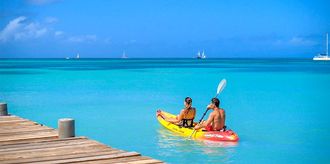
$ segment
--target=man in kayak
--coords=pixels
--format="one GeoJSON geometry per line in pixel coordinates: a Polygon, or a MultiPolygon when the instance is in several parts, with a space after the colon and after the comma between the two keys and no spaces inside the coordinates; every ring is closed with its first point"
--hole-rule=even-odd
{"type": "Polygon", "coordinates": [[[200,124],[196,125],[194,128],[196,130],[203,128],[204,128],[208,131],[216,131],[225,130],[225,113],[224,109],[220,108],[219,107],[220,102],[218,98],[212,98],[211,102],[207,107],[207,109],[212,109],[213,111],[211,112],[207,121],[204,121],[200,124]]]}
{"type": "Polygon", "coordinates": [[[192,106],[192,99],[190,97],[186,97],[184,101],[184,107],[181,111],[179,115],[175,118],[168,118],[164,116],[162,116],[166,121],[179,125],[183,126],[184,127],[193,127],[193,121],[196,113],[196,109],[193,107],[192,106]]]}

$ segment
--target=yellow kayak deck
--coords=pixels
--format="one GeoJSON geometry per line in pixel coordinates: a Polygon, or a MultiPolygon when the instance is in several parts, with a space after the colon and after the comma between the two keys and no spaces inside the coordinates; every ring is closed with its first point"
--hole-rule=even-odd
{"type": "MultiPolygon", "coordinates": [[[[158,114],[157,118],[160,124],[171,131],[175,132],[181,135],[186,137],[199,138],[204,135],[202,134],[206,132],[203,132],[201,129],[197,130],[194,132],[194,130],[195,129],[191,128],[182,127],[176,124],[172,123],[169,122],[165,120],[159,115],[158,114]],[[194,133],[193,135],[192,136],[193,131],[194,133]]],[[[168,118],[174,118],[177,116],[170,113],[163,111],[161,111],[161,115],[162,115],[168,118]]],[[[193,123],[196,124],[198,123],[193,123]]]]}
{"type": "MultiPolygon", "coordinates": [[[[235,132],[231,130],[221,131],[204,131],[201,129],[193,131],[195,130],[192,128],[183,127],[165,120],[164,117],[169,118],[176,118],[176,115],[163,111],[157,111],[156,114],[157,119],[161,125],[173,132],[185,137],[190,137],[194,139],[206,140],[215,141],[225,141],[236,142],[239,140],[238,136],[235,132]]],[[[193,123],[196,124],[198,123],[193,123]]]]}

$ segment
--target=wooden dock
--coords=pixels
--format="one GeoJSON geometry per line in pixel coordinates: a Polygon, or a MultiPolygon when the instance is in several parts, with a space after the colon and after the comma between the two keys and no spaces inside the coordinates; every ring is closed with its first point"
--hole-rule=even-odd
{"type": "Polygon", "coordinates": [[[83,137],[74,137],[62,139],[59,138],[57,130],[47,127],[32,121],[15,116],[0,116],[0,164],[19,163],[43,163],[47,164],[56,163],[128,163],[163,163],[162,161],[156,160],[149,157],[142,156],[136,152],[128,152],[112,148],[96,141],[83,137]]]}

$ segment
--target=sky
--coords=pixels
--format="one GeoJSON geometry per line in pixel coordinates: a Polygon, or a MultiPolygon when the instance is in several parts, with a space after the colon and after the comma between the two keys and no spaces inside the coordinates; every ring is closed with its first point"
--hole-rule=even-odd
{"type": "Polygon", "coordinates": [[[95,0],[91,1],[77,0],[0,0],[0,58],[57,58],[74,57],[79,53],[81,58],[117,58],[122,56],[124,51],[129,58],[190,58],[195,57],[198,51],[205,51],[206,56],[210,58],[270,58],[274,57],[287,58],[311,58],[318,53],[323,53],[325,49],[325,33],[330,31],[330,0],[242,0],[238,1],[232,0],[142,0],[135,1],[131,0],[95,0]]]}

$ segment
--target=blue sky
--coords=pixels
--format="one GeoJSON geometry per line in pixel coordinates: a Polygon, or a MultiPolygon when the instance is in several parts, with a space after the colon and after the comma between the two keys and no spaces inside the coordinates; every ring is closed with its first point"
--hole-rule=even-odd
{"type": "Polygon", "coordinates": [[[31,57],[56,58],[72,57],[79,53],[81,57],[96,58],[107,58],[120,57],[124,50],[129,57],[185,57],[190,58],[196,55],[197,51],[204,50],[207,56],[216,58],[231,57],[298,57],[309,58],[325,50],[325,33],[330,31],[330,1],[324,0],[279,0],[275,1],[261,0],[243,0],[239,1],[219,0],[210,1],[204,0],[141,0],[137,1],[117,0],[95,0],[91,1],[73,0],[1,0],[0,5],[0,58],[27,58],[31,57]]]}

